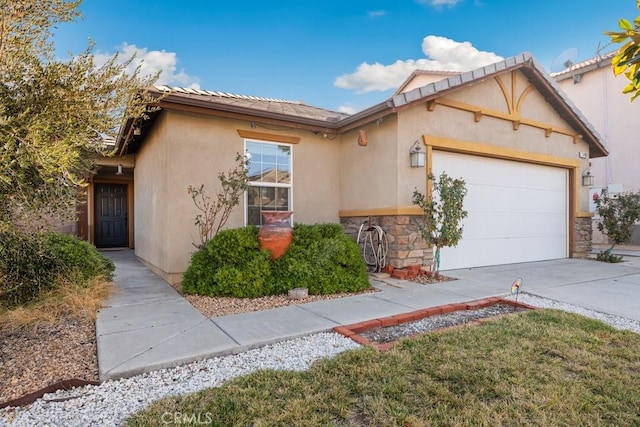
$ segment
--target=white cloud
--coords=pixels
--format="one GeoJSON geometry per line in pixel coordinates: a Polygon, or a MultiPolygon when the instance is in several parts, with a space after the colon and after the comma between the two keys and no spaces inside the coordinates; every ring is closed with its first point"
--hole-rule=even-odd
{"type": "Polygon", "coordinates": [[[440,6],[444,6],[453,7],[458,4],[462,2],[462,0],[417,0],[418,2],[419,3],[437,7],[440,6]]]}
{"type": "Polygon", "coordinates": [[[383,10],[376,10],[374,11],[369,11],[368,13],[368,17],[373,19],[381,17],[387,15],[387,12],[383,10]]]}
{"type": "Polygon", "coordinates": [[[346,104],[339,106],[337,110],[339,112],[351,115],[356,113],[357,112],[361,110],[350,103],[346,103],[346,104]]]}
{"type": "Polygon", "coordinates": [[[459,42],[443,37],[429,35],[423,39],[422,50],[427,58],[402,60],[398,60],[391,64],[386,65],[377,62],[372,64],[362,62],[353,73],[345,74],[337,77],[334,82],[334,86],[345,89],[352,89],[360,93],[364,93],[376,91],[384,91],[397,88],[415,69],[441,71],[467,71],[504,59],[492,52],[479,51],[469,42],[459,42]]]}
{"type": "MultiPolygon", "coordinates": [[[[119,50],[119,57],[123,62],[135,54],[135,59],[130,63],[125,71],[131,73],[139,66],[142,76],[148,76],[160,72],[158,79],[155,84],[160,85],[171,85],[199,89],[199,79],[186,73],[184,70],[177,70],[177,56],[175,52],[171,52],[154,50],[150,51],[146,48],[140,48],[135,45],[124,43],[119,50]]],[[[112,55],[98,52],[95,56],[95,61],[98,65],[107,61],[112,55]]]]}

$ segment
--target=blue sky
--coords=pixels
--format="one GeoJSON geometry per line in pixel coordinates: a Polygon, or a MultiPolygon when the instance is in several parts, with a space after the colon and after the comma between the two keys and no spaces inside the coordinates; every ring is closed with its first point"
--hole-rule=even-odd
{"type": "MultiPolygon", "coordinates": [[[[414,68],[456,70],[472,69],[529,50],[548,71],[556,57],[568,49],[577,51],[576,62],[595,56],[598,49],[609,42],[603,31],[616,29],[620,17],[631,19],[640,14],[634,0],[272,0],[85,0],[81,7],[84,17],[80,21],[58,25],[54,39],[60,58],[85,50],[89,38],[95,42],[95,51],[99,56],[135,52],[148,72],[163,70],[160,83],[250,95],[297,100],[327,109],[354,112],[384,101],[414,68]]],[[[607,53],[617,47],[609,45],[602,50],[607,53]]]]}

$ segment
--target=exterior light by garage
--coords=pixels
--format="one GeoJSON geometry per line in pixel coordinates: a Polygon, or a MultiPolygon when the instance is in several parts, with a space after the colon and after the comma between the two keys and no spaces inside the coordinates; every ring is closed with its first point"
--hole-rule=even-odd
{"type": "Polygon", "coordinates": [[[420,146],[419,141],[415,141],[410,149],[410,157],[411,167],[417,168],[418,167],[425,167],[426,161],[426,155],[425,151],[422,151],[420,146]]]}
{"type": "Polygon", "coordinates": [[[594,183],[594,177],[591,173],[590,169],[587,169],[583,172],[582,177],[582,185],[585,186],[592,186],[594,183]]]}

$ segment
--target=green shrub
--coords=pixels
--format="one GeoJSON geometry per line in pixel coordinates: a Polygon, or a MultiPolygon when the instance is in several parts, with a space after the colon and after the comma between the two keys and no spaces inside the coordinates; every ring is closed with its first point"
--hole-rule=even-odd
{"type": "Polygon", "coordinates": [[[291,246],[285,255],[275,261],[270,259],[269,251],[259,251],[258,228],[252,226],[222,231],[209,242],[206,247],[193,255],[189,266],[183,277],[182,292],[216,296],[255,297],[285,293],[292,288],[307,287],[310,294],[324,294],[360,291],[370,287],[365,266],[356,243],[346,235],[339,224],[319,224],[311,225],[297,224],[294,228],[294,238],[291,246]]]}
{"type": "Polygon", "coordinates": [[[214,276],[218,267],[213,263],[212,259],[205,246],[205,248],[199,250],[192,255],[189,265],[183,276],[181,284],[182,293],[190,294],[212,295],[209,290],[215,288],[214,276]]]}
{"type": "Polygon", "coordinates": [[[42,292],[55,288],[58,284],[58,276],[63,275],[80,274],[83,280],[88,280],[101,275],[110,281],[114,268],[113,263],[102,255],[91,245],[74,237],[53,233],[27,233],[3,228],[0,233],[0,303],[11,307],[29,303],[36,299],[42,292]]]}
{"type": "Polygon", "coordinates": [[[294,240],[287,253],[276,261],[275,273],[272,277],[273,287],[283,292],[298,287],[308,288],[310,294],[315,295],[342,292],[356,292],[366,289],[370,286],[367,275],[365,266],[358,247],[355,241],[345,234],[343,228],[338,224],[319,224],[313,225],[295,224],[294,229],[294,240]]]}
{"type": "Polygon", "coordinates": [[[69,235],[54,233],[48,233],[46,236],[47,242],[50,249],[60,266],[60,272],[77,271],[85,281],[92,278],[101,276],[108,280],[112,280],[115,267],[112,261],[98,252],[96,248],[92,244],[69,235]]]}
{"type": "Polygon", "coordinates": [[[41,292],[51,289],[55,284],[55,280],[57,273],[56,259],[51,252],[42,234],[31,234],[18,232],[11,230],[1,230],[0,235],[1,244],[0,249],[0,303],[10,306],[19,305],[35,299],[41,292]]]}
{"type": "Polygon", "coordinates": [[[273,293],[267,287],[267,281],[270,276],[270,254],[266,251],[260,251],[258,240],[258,228],[254,226],[230,229],[219,232],[205,247],[193,255],[189,266],[183,277],[182,286],[182,291],[189,294],[197,294],[213,296],[255,297],[273,293]]]}
{"type": "Polygon", "coordinates": [[[596,259],[599,261],[611,263],[619,263],[623,261],[623,257],[613,254],[610,249],[608,250],[599,252],[596,256],[596,259]]]}

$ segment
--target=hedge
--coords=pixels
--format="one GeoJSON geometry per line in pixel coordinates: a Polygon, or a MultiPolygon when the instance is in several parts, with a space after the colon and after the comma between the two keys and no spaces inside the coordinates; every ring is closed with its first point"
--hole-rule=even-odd
{"type": "Polygon", "coordinates": [[[258,228],[253,226],[225,230],[219,233],[203,249],[193,254],[189,267],[183,276],[182,291],[188,294],[198,294],[212,296],[229,296],[241,298],[280,294],[294,288],[306,287],[312,295],[362,291],[370,286],[365,266],[356,242],[345,234],[341,226],[337,224],[317,224],[311,225],[295,224],[293,242],[286,254],[277,260],[271,260],[269,251],[259,249],[258,228]]]}

